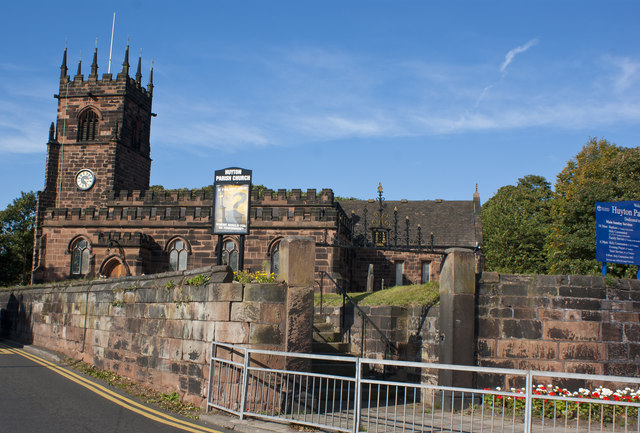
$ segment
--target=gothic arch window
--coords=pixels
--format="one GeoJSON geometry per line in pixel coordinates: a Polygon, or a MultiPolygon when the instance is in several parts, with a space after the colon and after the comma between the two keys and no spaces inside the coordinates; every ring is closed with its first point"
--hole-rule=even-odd
{"type": "Polygon", "coordinates": [[[174,239],[169,242],[167,250],[169,258],[169,267],[170,271],[181,271],[187,269],[188,261],[188,256],[190,253],[190,247],[187,241],[179,237],[174,239]]]}
{"type": "Polygon", "coordinates": [[[99,117],[97,112],[93,109],[89,108],[80,113],[78,120],[78,130],[77,141],[91,141],[96,139],[98,129],[98,125],[99,117]]]}
{"type": "Polygon", "coordinates": [[[280,238],[271,243],[269,250],[269,254],[270,258],[269,262],[270,266],[270,272],[276,274],[274,275],[279,275],[280,269],[279,252],[280,238]]]}
{"type": "Polygon", "coordinates": [[[71,256],[71,276],[86,276],[90,271],[90,262],[91,246],[88,240],[82,237],[77,237],[71,244],[69,249],[71,256]]]}
{"type": "Polygon", "coordinates": [[[222,264],[231,266],[234,272],[238,271],[238,259],[239,253],[238,248],[236,242],[232,239],[228,238],[223,240],[222,253],[222,264]]]}

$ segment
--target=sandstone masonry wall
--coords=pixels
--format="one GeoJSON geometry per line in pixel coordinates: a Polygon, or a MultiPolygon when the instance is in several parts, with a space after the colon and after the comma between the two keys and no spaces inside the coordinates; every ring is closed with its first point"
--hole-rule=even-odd
{"type": "MultiPolygon", "coordinates": [[[[479,276],[475,296],[475,364],[480,366],[640,377],[640,281],[623,279],[619,280],[593,276],[503,275],[486,271],[479,276]]],[[[419,307],[362,307],[389,339],[401,349],[397,359],[430,362],[445,362],[440,358],[445,341],[442,337],[442,325],[443,304],[426,311],[419,307]]],[[[344,310],[340,307],[324,307],[322,314],[335,328],[340,330],[343,314],[346,322],[345,342],[352,343],[352,351],[367,357],[385,358],[385,347],[375,330],[368,324],[363,327],[362,319],[352,306],[347,306],[344,310]]],[[[453,317],[464,321],[473,319],[452,311],[453,317]]],[[[504,383],[487,383],[486,386],[504,386],[504,383]]],[[[456,353],[465,348],[453,347],[456,353]]],[[[316,315],[322,313],[316,306],[316,315]]]]}
{"type": "Polygon", "coordinates": [[[481,277],[477,289],[476,329],[477,337],[477,364],[484,366],[628,376],[640,376],[640,281],[607,279],[600,276],[584,276],[502,275],[486,271],[481,277]]]}
{"type": "Polygon", "coordinates": [[[107,280],[80,281],[57,284],[8,289],[0,292],[0,320],[3,336],[51,349],[145,383],[165,392],[177,391],[188,401],[205,406],[211,340],[270,350],[285,350],[291,330],[287,326],[286,304],[294,302],[285,284],[242,284],[232,281],[233,275],[228,267],[214,267],[189,271],[107,280]]]}
{"type": "MultiPolygon", "coordinates": [[[[399,350],[398,354],[386,353],[386,346],[373,326],[367,321],[351,306],[347,306],[345,312],[347,329],[345,340],[349,339],[352,346],[352,351],[363,357],[383,359],[384,358],[436,363],[438,362],[439,346],[438,327],[439,307],[432,307],[410,306],[411,307],[381,306],[376,307],[362,306],[361,308],[384,334],[399,350]]],[[[331,323],[335,329],[340,329],[342,317],[342,307],[325,307],[321,310],[316,306],[315,314],[326,318],[327,322],[331,323]]]]}

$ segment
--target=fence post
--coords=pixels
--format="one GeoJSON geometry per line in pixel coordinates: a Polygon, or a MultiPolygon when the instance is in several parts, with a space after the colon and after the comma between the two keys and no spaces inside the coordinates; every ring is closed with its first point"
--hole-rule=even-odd
{"type": "Polygon", "coordinates": [[[244,414],[246,407],[246,402],[248,386],[248,379],[250,359],[251,355],[249,349],[245,349],[244,364],[243,368],[242,387],[241,393],[240,412],[240,420],[244,420],[244,414]]]}
{"type": "Polygon", "coordinates": [[[360,429],[361,402],[362,398],[361,393],[361,359],[356,357],[355,387],[354,394],[355,398],[354,407],[354,422],[353,433],[358,433],[360,429]]]}
{"type": "Polygon", "coordinates": [[[214,340],[211,344],[211,349],[209,359],[209,378],[207,392],[207,401],[206,412],[208,413],[210,409],[210,403],[212,403],[212,399],[211,397],[214,374],[214,366],[213,359],[217,351],[217,346],[214,340]]]}
{"type": "Polygon", "coordinates": [[[526,376],[526,395],[525,408],[524,433],[530,433],[531,431],[532,405],[533,407],[532,400],[532,385],[533,387],[532,378],[532,373],[529,369],[526,376]]]}

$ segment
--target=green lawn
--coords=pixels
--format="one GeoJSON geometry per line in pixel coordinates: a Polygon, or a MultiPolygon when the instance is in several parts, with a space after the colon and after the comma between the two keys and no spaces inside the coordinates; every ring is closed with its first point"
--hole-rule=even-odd
{"type": "MultiPolygon", "coordinates": [[[[351,298],[360,306],[406,306],[415,305],[424,306],[437,304],[439,301],[439,287],[437,283],[425,283],[427,284],[415,285],[397,286],[387,289],[371,292],[360,292],[348,293],[351,298]]],[[[323,306],[342,306],[342,296],[338,294],[323,294],[323,306]]],[[[316,292],[313,305],[320,306],[320,294],[316,292]]]]}

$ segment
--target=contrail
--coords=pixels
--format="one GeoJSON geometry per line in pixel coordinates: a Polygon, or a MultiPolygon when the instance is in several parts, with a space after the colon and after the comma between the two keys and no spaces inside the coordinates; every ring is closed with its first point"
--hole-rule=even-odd
{"type": "Polygon", "coordinates": [[[500,68],[500,72],[504,73],[509,64],[511,63],[517,54],[527,51],[530,48],[538,43],[538,39],[534,38],[526,43],[525,45],[519,46],[511,50],[506,54],[505,59],[500,68]]]}

